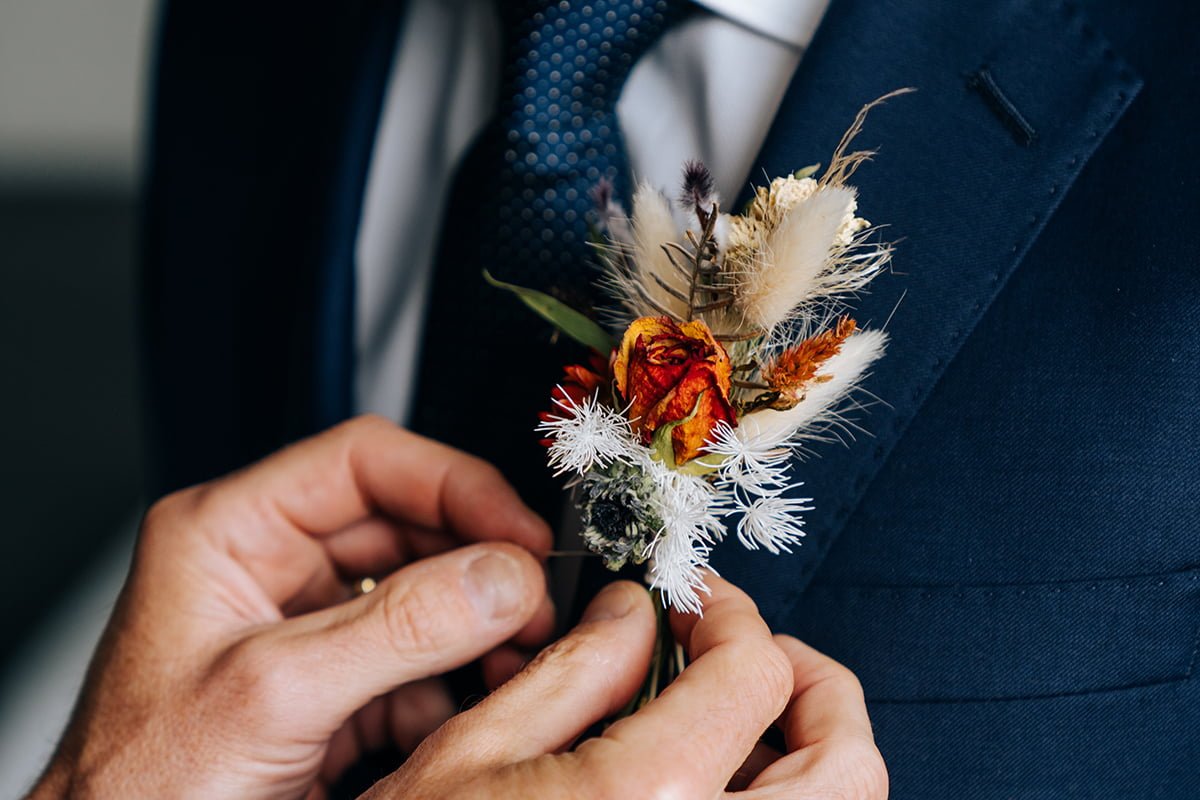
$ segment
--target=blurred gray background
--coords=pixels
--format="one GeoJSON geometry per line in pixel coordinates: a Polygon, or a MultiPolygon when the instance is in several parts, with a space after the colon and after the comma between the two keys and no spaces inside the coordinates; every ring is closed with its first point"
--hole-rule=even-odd
{"type": "MultiPolygon", "coordinates": [[[[56,612],[79,601],[79,585],[95,578],[101,563],[128,552],[124,543],[140,503],[142,450],[135,336],[137,194],[149,41],[155,14],[150,0],[1,0],[0,5],[0,452],[3,555],[0,559],[0,686],[4,690],[0,724],[10,728],[16,714],[14,703],[34,704],[28,674],[76,665],[44,663],[43,659],[68,661],[45,650],[46,629],[55,627],[56,612]]],[[[13,796],[5,791],[10,767],[0,763],[0,796],[13,796]]],[[[92,631],[78,633],[86,653],[92,631]]]]}

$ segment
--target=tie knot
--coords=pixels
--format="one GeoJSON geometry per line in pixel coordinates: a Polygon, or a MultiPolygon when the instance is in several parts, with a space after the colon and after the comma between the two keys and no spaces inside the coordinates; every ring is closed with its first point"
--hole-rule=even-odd
{"type": "Polygon", "coordinates": [[[564,83],[568,88],[581,87],[593,97],[608,95],[614,83],[618,88],[632,64],[660,34],[676,10],[686,4],[680,0],[594,0],[587,2],[535,0],[503,4],[509,54],[509,83],[524,88],[543,80],[551,84],[564,83]]]}
{"type": "Polygon", "coordinates": [[[537,158],[548,157],[554,167],[554,141],[566,140],[585,149],[591,138],[610,139],[605,120],[632,65],[656,39],[669,22],[673,11],[685,4],[679,0],[593,0],[587,3],[542,1],[508,4],[509,54],[504,96],[508,106],[505,121],[513,144],[521,138],[532,138],[533,150],[522,155],[532,165],[537,158]]]}
{"type": "Polygon", "coordinates": [[[586,293],[590,278],[582,266],[588,255],[586,244],[589,187],[606,178],[625,193],[628,168],[613,107],[632,66],[687,5],[686,0],[599,0],[575,1],[502,3],[508,52],[499,119],[503,144],[499,197],[499,260],[513,265],[510,275],[525,278],[541,289],[552,283],[569,294],[586,293]]]}

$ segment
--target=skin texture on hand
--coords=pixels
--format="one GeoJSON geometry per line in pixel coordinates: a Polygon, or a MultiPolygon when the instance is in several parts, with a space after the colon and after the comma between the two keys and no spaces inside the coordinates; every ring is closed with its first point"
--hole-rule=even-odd
{"type": "Polygon", "coordinates": [[[392,742],[409,749],[456,710],[445,690],[434,677],[485,654],[507,641],[533,645],[548,635],[554,622],[541,566],[531,553],[546,553],[551,534],[492,466],[374,418],[361,418],[305,441],[233,476],[172,495],[151,508],[144,522],[132,569],[91,666],[85,689],[58,752],[32,797],[314,797],[362,752],[392,742]],[[345,579],[390,573],[413,559],[367,595],[351,599],[345,579]]]}
{"type": "Polygon", "coordinates": [[[604,734],[569,749],[583,730],[619,709],[634,694],[644,677],[656,630],[649,595],[632,583],[613,584],[595,598],[577,629],[541,653],[529,666],[475,707],[451,719],[424,742],[402,768],[370,789],[367,798],[656,798],[688,800],[729,796],[757,800],[884,800],[888,792],[886,770],[875,746],[860,686],[850,671],[789,636],[772,636],[751,600],[741,591],[711,574],[703,618],[673,613],[670,621],[678,641],[685,643],[692,662],[672,685],[637,713],[608,727],[604,734]],[[772,723],[783,729],[788,753],[773,752],[758,740],[772,723]]]}
{"type": "Polygon", "coordinates": [[[148,512],[126,585],[90,668],[87,683],[59,750],[31,797],[322,798],[341,772],[364,753],[392,743],[413,754],[401,768],[368,791],[369,798],[711,798],[733,791],[737,797],[881,800],[887,795],[887,775],[875,746],[860,686],[850,671],[788,636],[772,636],[748,595],[712,575],[702,617],[672,614],[670,624],[692,661],[677,680],[643,709],[579,744],[581,733],[624,706],[645,678],[657,624],[648,593],[636,584],[616,582],[595,598],[577,627],[522,669],[521,650],[547,638],[554,623],[538,559],[550,547],[550,531],[517,497],[495,468],[373,418],[364,417],[294,446],[238,474],[167,497],[148,512]],[[480,656],[496,692],[459,715],[436,676],[480,656]],[[351,598],[346,579],[389,573],[373,593],[351,598]],[[758,740],[772,723],[784,732],[788,753],[773,752],[758,740]]]}

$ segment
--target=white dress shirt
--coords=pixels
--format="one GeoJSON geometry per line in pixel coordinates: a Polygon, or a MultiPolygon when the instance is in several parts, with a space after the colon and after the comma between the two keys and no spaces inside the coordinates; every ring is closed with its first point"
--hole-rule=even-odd
{"type": "MultiPolygon", "coordinates": [[[[494,108],[500,52],[500,35],[493,0],[412,0],[388,86],[366,188],[363,219],[357,242],[356,411],[378,413],[404,423],[409,417],[414,371],[443,208],[456,166],[494,108]]],[[[710,167],[721,195],[731,200],[741,192],[789,82],[830,0],[695,0],[705,9],[668,30],[634,66],[618,99],[617,114],[634,175],[675,195],[683,161],[697,157],[710,167]]]]}

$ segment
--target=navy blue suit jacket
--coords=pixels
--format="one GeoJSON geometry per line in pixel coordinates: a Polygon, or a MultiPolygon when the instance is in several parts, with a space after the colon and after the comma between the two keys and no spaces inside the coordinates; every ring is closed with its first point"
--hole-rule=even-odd
{"type": "MultiPolygon", "coordinates": [[[[788,92],[753,175],[779,175],[826,155],[862,102],[902,85],[920,89],[872,114],[863,143],[881,146],[879,157],[857,173],[866,217],[888,222],[901,244],[894,268],[862,302],[859,319],[880,324],[891,314],[892,347],[865,387],[884,401],[859,420],[871,435],[823,449],[802,471],[817,505],[804,546],[790,559],[724,548],[718,567],[753,592],[768,620],[847,663],[862,681],[897,798],[1194,798],[1200,795],[1200,436],[1200,271],[1192,238],[1200,218],[1198,30],[1195,4],[1043,0],[834,0],[788,92]]],[[[399,19],[398,4],[349,2],[323,14],[242,4],[172,4],[165,12],[154,111],[146,231],[146,329],[159,489],[211,477],[348,414],[353,245],[370,149],[399,19]]]]}

